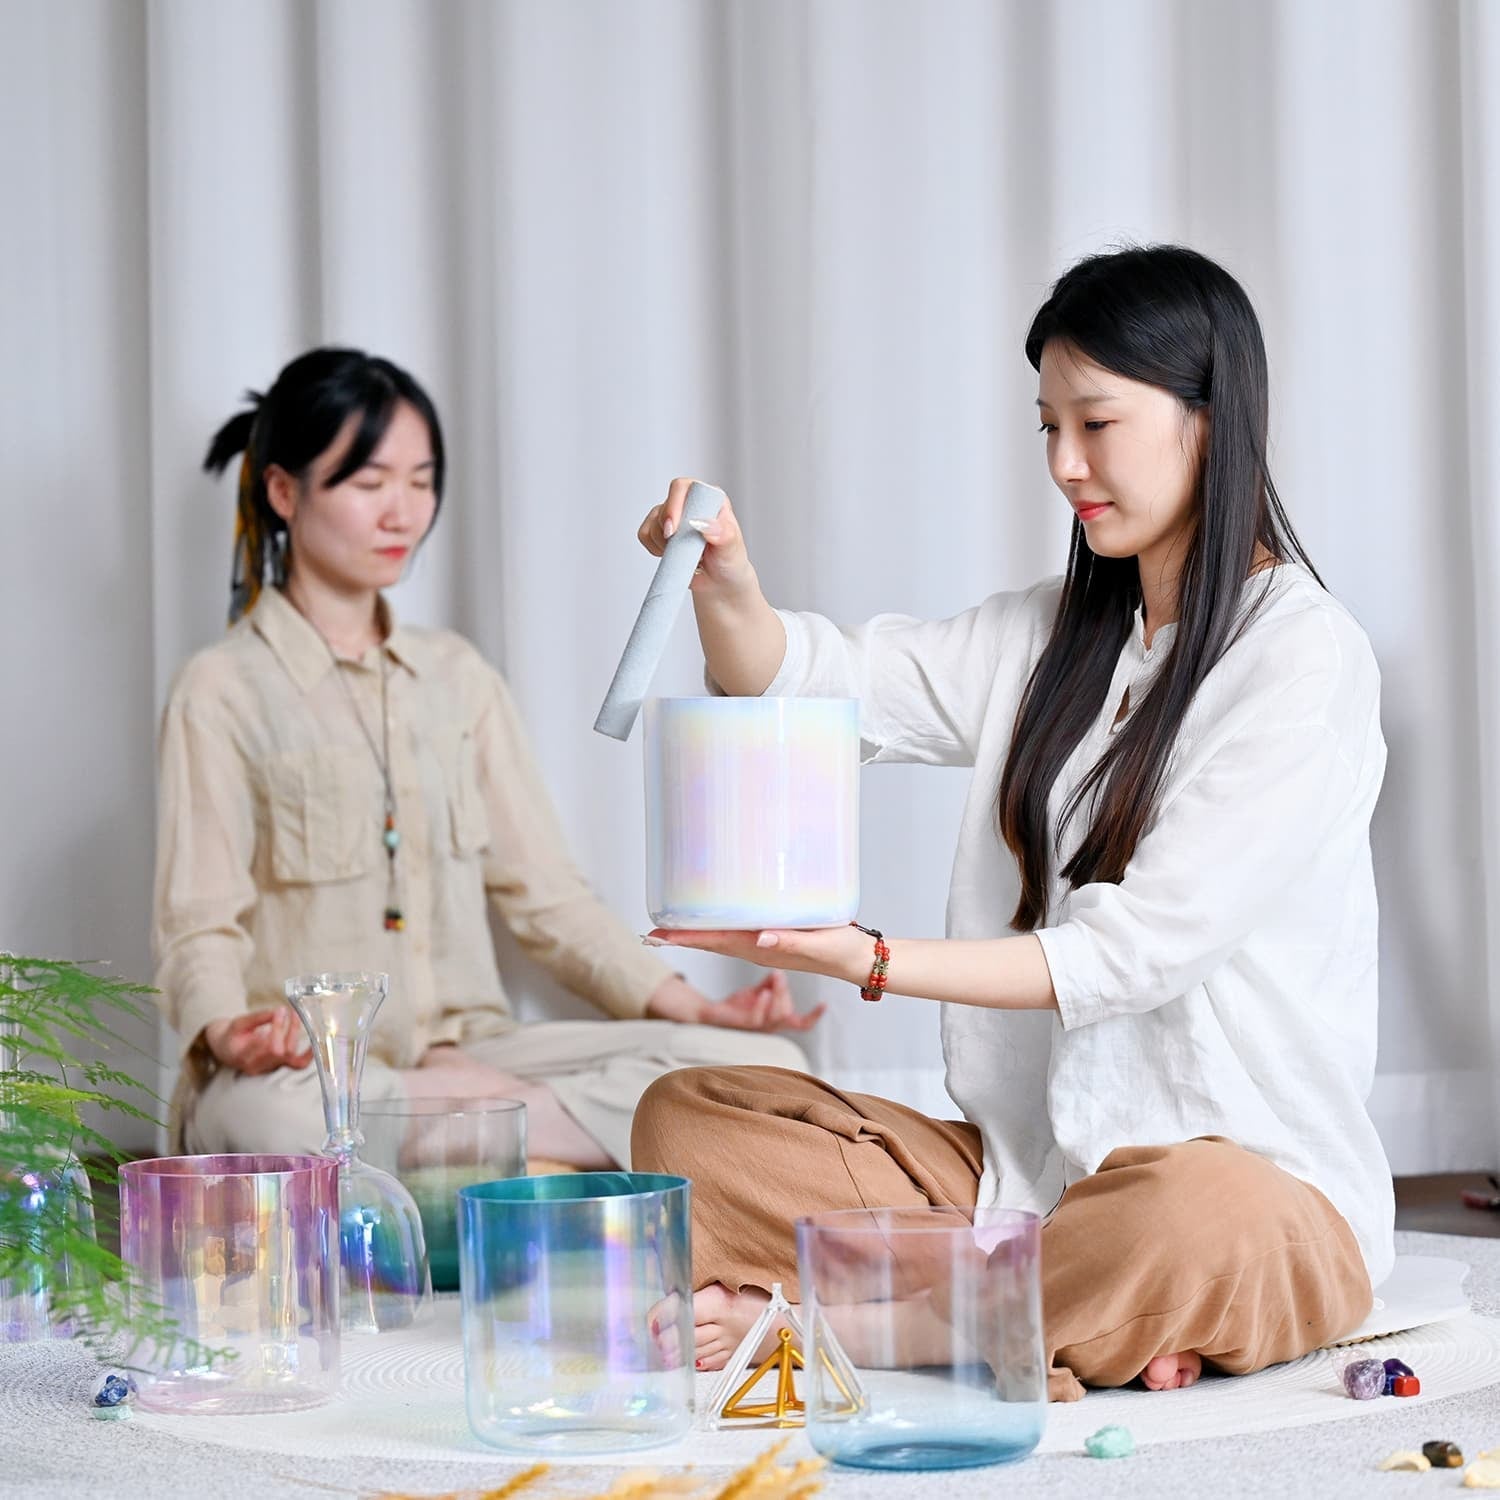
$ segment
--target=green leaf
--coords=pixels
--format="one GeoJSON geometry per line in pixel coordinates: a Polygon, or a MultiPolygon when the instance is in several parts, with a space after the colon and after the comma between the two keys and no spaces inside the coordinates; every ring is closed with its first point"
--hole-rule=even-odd
{"type": "Polygon", "coordinates": [[[143,986],[99,972],[99,965],[25,956],[0,961],[0,1040],[9,1049],[0,1073],[0,1162],[12,1164],[0,1171],[0,1275],[10,1294],[46,1294],[53,1319],[70,1324],[76,1337],[94,1349],[141,1361],[140,1367],[173,1363],[214,1363],[233,1356],[227,1351],[210,1349],[185,1336],[165,1308],[123,1298],[129,1267],[97,1242],[87,1176],[75,1170],[82,1152],[101,1158],[89,1166],[95,1181],[112,1181],[121,1154],[109,1137],[82,1119],[85,1108],[154,1123],[154,1117],[124,1095],[160,1100],[122,1068],[94,1059],[80,1061],[78,1044],[98,1050],[144,1052],[125,1043],[114,1029],[124,1019],[144,1016],[139,999],[153,993],[143,986]],[[40,1207],[36,1181],[41,1176],[50,1186],[40,1207]]]}

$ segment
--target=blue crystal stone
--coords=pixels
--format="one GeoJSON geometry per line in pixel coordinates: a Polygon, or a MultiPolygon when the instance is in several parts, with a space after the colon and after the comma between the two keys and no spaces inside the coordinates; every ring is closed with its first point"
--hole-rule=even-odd
{"type": "Polygon", "coordinates": [[[398,831],[394,829],[386,829],[383,835],[383,841],[387,849],[394,852],[400,844],[400,835],[398,831]]]}
{"type": "Polygon", "coordinates": [[[1415,1373],[1412,1368],[1397,1358],[1389,1358],[1384,1361],[1384,1368],[1388,1376],[1410,1376],[1415,1373]]]}
{"type": "Polygon", "coordinates": [[[112,1408],[130,1404],[137,1394],[137,1387],[133,1377],[112,1373],[106,1376],[99,1390],[93,1398],[93,1405],[98,1408],[112,1408]]]}

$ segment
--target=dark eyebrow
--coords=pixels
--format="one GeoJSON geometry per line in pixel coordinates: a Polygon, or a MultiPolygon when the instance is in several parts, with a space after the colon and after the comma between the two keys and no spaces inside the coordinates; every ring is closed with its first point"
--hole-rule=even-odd
{"type": "MultiPolygon", "coordinates": [[[[365,469],[372,469],[389,472],[392,466],[372,459],[366,461],[360,468],[365,469]]],[[[429,468],[435,468],[435,459],[430,459],[413,466],[417,470],[429,468]]]]}
{"type": "MultiPolygon", "coordinates": [[[[1095,394],[1073,398],[1066,404],[1078,407],[1092,406],[1109,403],[1122,399],[1117,396],[1108,394],[1095,394]]],[[[1050,404],[1045,402],[1039,396],[1035,404],[1039,407],[1050,404]]]]}

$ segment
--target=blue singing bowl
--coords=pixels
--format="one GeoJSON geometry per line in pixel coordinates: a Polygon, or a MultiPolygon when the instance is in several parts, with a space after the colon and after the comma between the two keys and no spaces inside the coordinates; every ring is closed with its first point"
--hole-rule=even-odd
{"type": "Polygon", "coordinates": [[[508,1179],[465,1187],[459,1190],[459,1246],[467,1404],[470,1423],[479,1439],[511,1451],[554,1456],[627,1450],[672,1442],[691,1425],[694,1372],[689,1181],[680,1177],[649,1173],[598,1172],[508,1179]]]}

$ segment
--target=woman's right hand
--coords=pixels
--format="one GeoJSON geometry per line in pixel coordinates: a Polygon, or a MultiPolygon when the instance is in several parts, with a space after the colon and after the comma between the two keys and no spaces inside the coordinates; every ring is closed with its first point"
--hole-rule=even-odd
{"type": "MultiPolygon", "coordinates": [[[[705,549],[691,585],[695,593],[728,597],[758,586],[745,543],[731,504],[726,497],[715,520],[705,523],[689,523],[704,537],[705,549]]],[[[680,477],[672,480],[665,502],[652,508],[638,530],[639,541],[654,556],[661,557],[668,541],[682,525],[682,510],[693,479],[680,477]]]]}
{"type": "MultiPolygon", "coordinates": [[[[733,696],[758,696],[773,682],[786,654],[786,633],[781,621],[764,597],[731,506],[727,498],[712,523],[692,523],[705,539],[705,549],[691,583],[699,635],[709,673],[723,691],[733,696]]],[[[660,556],[679,525],[691,478],[673,479],[665,502],[650,511],[638,531],[639,540],[653,555],[660,556]]]]}
{"type": "Polygon", "coordinates": [[[250,1012],[237,1017],[210,1022],[203,1029],[202,1040],[220,1066],[247,1075],[265,1074],[283,1067],[304,1068],[311,1062],[312,1048],[301,1021],[290,1005],[282,1004],[250,1012]]]}

